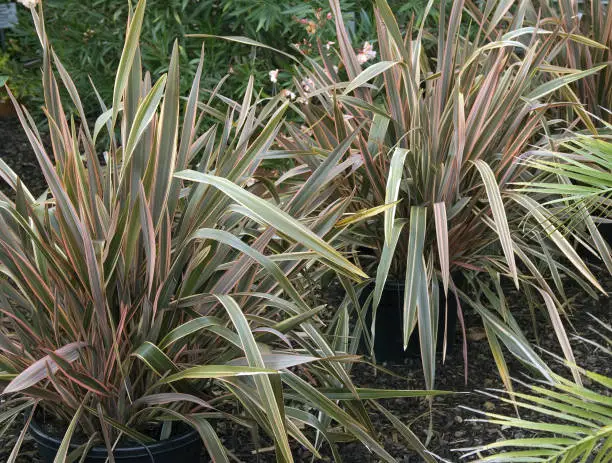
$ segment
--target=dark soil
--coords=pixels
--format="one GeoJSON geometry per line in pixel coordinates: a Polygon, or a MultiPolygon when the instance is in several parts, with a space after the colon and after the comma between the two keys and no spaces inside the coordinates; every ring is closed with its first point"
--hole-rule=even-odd
{"type": "MultiPolygon", "coordinates": [[[[529,433],[520,430],[506,429],[485,422],[469,421],[478,415],[467,408],[511,414],[513,410],[497,400],[475,391],[490,388],[503,388],[478,317],[468,312],[466,316],[468,350],[467,381],[465,385],[460,331],[444,363],[439,359],[436,369],[436,389],[454,391],[459,394],[436,397],[433,402],[433,431],[429,447],[434,454],[447,461],[458,462],[461,453],[453,449],[475,446],[505,438],[532,437],[529,433]]],[[[0,157],[15,170],[34,194],[40,194],[45,190],[43,177],[27,140],[17,120],[0,118],[0,157]]],[[[364,364],[357,364],[352,371],[356,384],[365,387],[396,389],[423,389],[424,385],[419,358],[413,358],[400,365],[384,365],[397,376],[375,373],[373,368],[364,364]]],[[[610,324],[612,312],[612,299],[603,297],[594,302],[577,287],[567,292],[574,295],[575,310],[571,318],[573,329],[567,326],[568,332],[589,337],[595,324],[588,312],[610,324]]],[[[382,401],[383,405],[399,418],[424,440],[429,426],[429,408],[426,401],[418,399],[395,399],[382,401]]],[[[240,460],[247,462],[275,462],[273,447],[255,456],[249,433],[237,430],[227,423],[220,423],[218,430],[225,446],[240,460]]],[[[401,462],[422,462],[421,458],[408,448],[400,436],[382,415],[372,414],[373,425],[386,449],[401,462]]],[[[612,364],[600,354],[594,346],[576,341],[573,345],[577,363],[587,369],[612,377],[612,364]]],[[[345,461],[354,463],[379,461],[364,447],[356,443],[342,444],[340,451],[345,461]]],[[[547,323],[537,323],[541,328],[537,336],[540,348],[560,355],[560,349],[553,331],[547,323]]],[[[527,332],[528,337],[535,341],[536,333],[530,332],[531,317],[518,292],[514,297],[513,312],[527,332]]],[[[20,422],[0,439],[0,463],[6,461],[20,432],[20,422]]],[[[32,438],[27,434],[18,463],[40,462],[32,438]]],[[[531,373],[522,365],[508,356],[507,360],[513,377],[522,378],[531,373]]],[[[607,291],[612,293],[612,278],[603,271],[598,274],[607,291]]],[[[295,461],[310,461],[310,454],[303,449],[295,448],[295,461]]],[[[339,291],[334,288],[328,300],[332,306],[338,304],[339,291]]],[[[0,180],[0,189],[6,194],[10,194],[10,188],[0,180]]],[[[557,371],[566,373],[560,365],[557,371]]],[[[529,414],[522,414],[523,418],[529,418],[529,414]]]]}
{"type": "MultiPolygon", "coordinates": [[[[458,462],[462,453],[455,449],[473,447],[503,439],[535,437],[532,433],[518,429],[503,429],[499,426],[480,421],[471,421],[479,415],[470,409],[510,415],[514,415],[514,408],[480,392],[489,389],[504,389],[478,317],[468,311],[466,315],[468,354],[468,379],[465,385],[463,355],[461,349],[461,333],[457,334],[455,344],[443,364],[440,357],[436,366],[436,380],[435,389],[455,392],[459,394],[435,397],[433,401],[433,432],[428,449],[443,461],[458,462]]],[[[421,389],[425,387],[419,358],[414,358],[401,365],[384,365],[399,377],[376,374],[373,368],[360,364],[351,372],[358,386],[393,389],[421,389]]],[[[593,339],[591,330],[597,328],[597,324],[588,313],[607,323],[612,322],[612,298],[602,296],[598,302],[581,293],[578,288],[573,288],[576,294],[574,304],[575,311],[570,318],[574,329],[566,325],[567,333],[593,339]]],[[[426,401],[417,399],[394,399],[380,402],[425,441],[429,424],[429,408],[426,401]]],[[[401,437],[382,415],[374,415],[372,419],[376,429],[381,431],[379,436],[388,451],[401,462],[419,462],[423,459],[407,448],[401,437]]],[[[612,364],[607,357],[590,344],[576,341],[572,345],[577,364],[586,369],[612,377],[612,364]]],[[[540,327],[538,347],[545,351],[563,356],[555,334],[542,315],[538,323],[540,327]]],[[[379,461],[357,444],[347,444],[342,450],[343,457],[348,461],[357,463],[379,461]]],[[[506,358],[512,378],[527,381],[531,378],[542,379],[534,372],[529,370],[513,357],[507,354],[506,358]]],[[[521,310],[520,297],[514,293],[518,314],[513,312],[530,339],[536,344],[534,332],[530,332],[531,322],[528,310],[521,310]]],[[[568,371],[546,352],[541,352],[542,356],[557,373],[570,378],[568,371]]],[[[597,275],[609,294],[612,290],[612,280],[605,270],[597,275]]],[[[520,416],[524,419],[538,419],[538,415],[522,411],[520,416]]],[[[514,386],[517,391],[522,391],[522,386],[515,381],[514,386]]]]}
{"type": "MultiPolygon", "coordinates": [[[[44,177],[40,169],[35,155],[27,137],[18,119],[13,117],[0,117],[0,158],[15,172],[19,175],[24,185],[36,196],[42,194],[46,189],[44,177]]],[[[12,198],[13,198],[13,191],[4,181],[0,179],[0,191],[12,198]]]]}

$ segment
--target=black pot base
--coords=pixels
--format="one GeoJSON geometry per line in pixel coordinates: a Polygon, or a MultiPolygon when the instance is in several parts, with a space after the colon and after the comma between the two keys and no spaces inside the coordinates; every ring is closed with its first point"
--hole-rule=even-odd
{"type": "MultiPolygon", "coordinates": [[[[374,348],[374,354],[377,361],[382,362],[402,362],[407,359],[420,357],[420,339],[417,326],[410,337],[406,351],[403,345],[403,303],[405,290],[403,282],[388,281],[382,293],[380,302],[377,309],[375,325],[374,348]]],[[[447,353],[451,351],[455,343],[457,327],[457,304],[454,294],[449,291],[448,302],[440,285],[439,304],[440,310],[438,318],[437,337],[437,352],[441,352],[444,343],[445,325],[446,324],[447,353]]],[[[372,312],[371,307],[365,318],[368,331],[371,326],[372,312]]],[[[373,285],[362,293],[362,304],[373,289],[373,285]]]]}
{"type": "MultiPolygon", "coordinates": [[[[191,430],[185,433],[147,446],[138,445],[127,447],[117,447],[113,453],[114,459],[118,463],[199,463],[202,447],[202,441],[197,431],[191,430]]],[[[33,420],[30,424],[30,432],[36,443],[43,462],[48,463],[53,463],[62,440],[49,435],[43,430],[41,425],[33,420]]],[[[93,447],[85,459],[85,463],[103,463],[107,461],[108,454],[105,447],[93,447]]],[[[71,444],[70,451],[76,449],[79,445],[71,444]]]]}

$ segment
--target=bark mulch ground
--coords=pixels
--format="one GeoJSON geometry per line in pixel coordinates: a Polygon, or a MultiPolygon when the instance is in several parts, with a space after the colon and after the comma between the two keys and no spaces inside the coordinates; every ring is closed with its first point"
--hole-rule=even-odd
{"type": "MultiPolygon", "coordinates": [[[[460,462],[461,453],[457,449],[477,446],[502,439],[535,437],[532,433],[513,428],[503,429],[499,426],[481,421],[471,421],[479,415],[470,409],[510,415],[515,412],[512,407],[477,391],[484,391],[488,389],[504,389],[478,317],[467,311],[466,316],[468,351],[468,376],[466,385],[464,377],[464,364],[459,333],[453,349],[443,362],[440,357],[436,366],[436,389],[457,392],[458,394],[435,397],[433,403],[433,433],[428,448],[443,461],[460,462]]],[[[353,376],[358,386],[394,389],[424,389],[424,382],[419,359],[412,359],[401,365],[385,365],[398,376],[375,374],[372,368],[362,364],[353,370],[353,376]]],[[[602,297],[596,302],[574,286],[574,312],[571,317],[573,328],[566,326],[568,333],[593,339],[592,328],[597,330],[598,326],[589,313],[608,323],[612,322],[612,298],[602,297]]],[[[423,399],[394,399],[380,402],[405,423],[424,441],[426,437],[429,424],[429,407],[423,399]]],[[[402,439],[384,417],[376,414],[372,418],[388,451],[401,462],[421,462],[421,458],[408,449],[402,439]]],[[[612,377],[612,361],[592,345],[577,341],[572,344],[577,364],[588,370],[612,377]]],[[[563,356],[554,331],[541,314],[539,338],[537,345],[541,350],[563,356]]],[[[378,461],[357,444],[346,444],[342,451],[348,461],[357,463],[378,461]]],[[[530,315],[518,294],[513,294],[518,310],[513,313],[527,333],[529,339],[536,343],[535,336],[531,330],[530,315]]],[[[511,376],[519,380],[542,379],[534,372],[529,370],[508,354],[507,360],[511,376]]],[[[566,368],[545,352],[541,352],[542,356],[557,373],[570,377],[566,368]]],[[[612,290],[612,278],[603,271],[598,273],[599,281],[603,283],[609,294],[612,290]]],[[[539,416],[532,413],[521,411],[521,418],[538,420],[539,416]]],[[[515,388],[518,392],[523,389],[519,383],[515,382],[515,388]]]]}
{"type": "MultiPolygon", "coordinates": [[[[46,188],[43,174],[40,169],[35,155],[18,119],[11,117],[0,117],[0,158],[15,172],[19,175],[24,185],[35,195],[39,195],[43,193],[46,188]]],[[[0,191],[12,197],[13,191],[4,181],[0,180],[0,191]]]]}

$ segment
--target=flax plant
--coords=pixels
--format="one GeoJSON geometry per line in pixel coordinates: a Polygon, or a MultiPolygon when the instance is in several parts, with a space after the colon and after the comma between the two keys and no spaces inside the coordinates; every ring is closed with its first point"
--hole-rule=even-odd
{"type": "Polygon", "coordinates": [[[485,33],[492,37],[502,34],[506,35],[529,29],[540,35],[559,35],[560,40],[549,57],[546,64],[552,76],[561,77],[567,75],[567,69],[590,69],[602,66],[597,72],[571,83],[560,89],[562,97],[573,104],[565,106],[561,116],[571,120],[579,118],[581,128],[586,128],[593,134],[602,126],[602,122],[612,123],[612,45],[612,4],[603,0],[561,0],[553,2],[545,0],[534,0],[522,1],[510,0],[478,2],[466,0],[467,10],[477,23],[481,24],[485,33]]]}
{"type": "MultiPolygon", "coordinates": [[[[358,312],[353,339],[365,338],[372,346],[369,326],[364,326],[365,310],[375,311],[388,278],[406,282],[403,309],[403,345],[417,329],[427,387],[434,387],[438,319],[446,316],[446,307],[439,302],[439,288],[459,302],[459,322],[464,330],[463,353],[467,364],[467,350],[462,305],[475,310],[481,318],[500,373],[508,388],[512,388],[501,346],[547,376],[550,370],[534,351],[514,316],[506,296],[508,285],[520,289],[532,307],[543,306],[570,362],[573,358],[562,319],[571,309],[564,290],[566,280],[576,281],[593,296],[603,289],[571,245],[579,231],[565,236],[557,230],[558,220],[545,206],[545,197],[515,192],[514,182],[528,182],[535,176],[520,156],[535,146],[551,148],[550,135],[560,126],[559,121],[549,119],[550,111],[564,105],[553,97],[570,83],[595,74],[601,67],[583,70],[568,68],[551,72],[549,60],[559,42],[558,34],[538,34],[530,28],[515,30],[492,40],[478,24],[464,37],[462,27],[463,2],[454,2],[449,14],[442,6],[438,36],[432,40],[423,25],[408,24],[404,33],[385,0],[376,1],[377,47],[381,60],[364,68],[358,60],[343,23],[339,1],[330,1],[337,25],[338,58],[321,48],[321,60],[310,60],[299,68],[300,78],[310,82],[308,91],[302,89],[300,110],[307,123],[307,131],[295,127],[282,138],[284,149],[277,154],[296,158],[295,173],[333,165],[337,190],[353,199],[352,209],[341,222],[344,240],[364,270],[376,278],[372,297],[358,312]],[[466,277],[467,285],[458,289],[454,278],[460,273],[466,277]]],[[[364,285],[348,289],[348,306],[360,307],[357,295],[364,285]]],[[[596,229],[592,239],[601,245],[602,239],[596,229]]],[[[430,1],[426,13],[434,6],[430,1]]]]}
{"type": "MultiPolygon", "coordinates": [[[[139,39],[146,1],[140,0],[130,15],[124,48],[119,62],[111,106],[100,100],[101,112],[92,129],[87,122],[77,88],[47,39],[41,6],[33,16],[43,51],[43,87],[51,145],[48,149],[28,112],[13,99],[15,107],[44,175],[49,190],[37,199],[6,164],[0,160],[0,176],[14,188],[14,198],[0,197],[0,379],[3,383],[2,432],[25,411],[26,424],[9,459],[14,462],[31,419],[50,417],[66,430],[56,461],[65,461],[69,450],[84,453],[95,444],[110,449],[125,442],[147,444],[160,439],[159,428],[164,436],[177,420],[196,428],[214,461],[229,461],[228,454],[216,432],[216,423],[225,419],[273,442],[278,461],[293,461],[291,441],[319,457],[324,445],[338,461],[337,442],[356,439],[385,461],[394,460],[377,441],[367,410],[368,400],[391,396],[418,396],[429,392],[361,390],[352,385],[347,366],[356,359],[326,341],[318,314],[323,308],[309,306],[309,274],[325,266],[351,280],[365,278],[364,272],[346,259],[325,240],[348,204],[346,200],[319,202],[329,187],[329,178],[319,178],[316,190],[297,192],[290,201],[279,203],[275,190],[250,183],[280,128],[288,105],[279,98],[262,102],[255,99],[252,79],[242,103],[221,113],[209,103],[220,95],[217,87],[205,101],[200,93],[201,59],[187,99],[179,97],[179,47],[174,43],[167,73],[154,82],[141,66],[139,39]],[[77,114],[67,116],[62,95],[67,95],[77,114]],[[208,114],[221,122],[206,129],[201,126],[208,114]]],[[[426,461],[433,461],[414,438],[426,461]]]]}

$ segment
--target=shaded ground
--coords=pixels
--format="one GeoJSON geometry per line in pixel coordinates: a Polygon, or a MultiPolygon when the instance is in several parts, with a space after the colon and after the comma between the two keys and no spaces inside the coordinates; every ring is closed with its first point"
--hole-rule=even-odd
{"type": "MultiPolygon", "coordinates": [[[[462,394],[434,397],[433,424],[433,436],[428,448],[439,457],[450,462],[459,462],[461,453],[453,449],[477,446],[505,438],[525,438],[534,436],[523,430],[503,429],[499,426],[472,420],[479,417],[476,413],[461,407],[512,415],[514,410],[509,406],[475,391],[490,388],[504,389],[486,340],[479,329],[470,329],[468,333],[468,383],[464,384],[464,364],[458,338],[454,350],[448,355],[444,364],[439,359],[436,369],[436,389],[461,392],[462,394]]],[[[361,365],[352,372],[359,386],[395,389],[421,389],[425,387],[420,368],[420,360],[414,359],[403,365],[389,365],[388,369],[405,378],[374,375],[371,368],[361,365]]],[[[612,298],[602,298],[597,302],[577,292],[572,320],[575,330],[567,328],[570,333],[592,338],[591,328],[598,328],[589,313],[610,324],[612,312],[612,298]]],[[[395,399],[381,402],[406,424],[413,423],[410,428],[424,440],[429,423],[428,406],[424,401],[415,399],[395,399]]],[[[390,424],[381,416],[376,415],[373,419],[387,450],[401,462],[419,462],[423,460],[407,448],[390,424]]],[[[573,348],[577,363],[585,368],[612,377],[612,364],[594,346],[580,342],[573,342],[573,348]]],[[[541,322],[540,342],[539,347],[561,356],[559,345],[553,330],[541,322]]],[[[347,461],[359,463],[378,461],[356,444],[351,444],[342,449],[347,461]]],[[[507,356],[511,375],[515,378],[525,380],[530,372],[517,361],[507,356]]],[[[558,364],[547,353],[542,353],[543,358],[550,359],[549,365],[559,373],[569,377],[567,370],[558,364]]],[[[602,271],[598,276],[608,292],[612,291],[612,279],[602,271]]],[[[528,310],[519,311],[517,318],[523,318],[520,326],[530,326],[528,310]]],[[[478,327],[481,322],[467,314],[467,326],[478,327]]],[[[537,415],[521,412],[521,417],[525,419],[537,419],[537,415]]],[[[522,390],[520,384],[515,384],[516,391],[522,390]]]]}
{"type": "MultiPolygon", "coordinates": [[[[44,178],[30,144],[17,118],[9,117],[0,117],[0,158],[14,171],[20,176],[23,183],[34,195],[40,195],[45,189],[45,185],[44,178]]],[[[0,191],[12,197],[12,190],[4,181],[0,180],[0,191]]]]}
{"type": "MultiPolygon", "coordinates": [[[[444,364],[439,360],[436,370],[436,388],[463,393],[434,399],[433,420],[433,434],[429,447],[433,453],[448,461],[459,462],[459,454],[452,449],[473,446],[503,438],[529,437],[526,432],[502,428],[487,423],[470,421],[476,414],[459,406],[502,413],[512,413],[511,409],[495,400],[472,391],[502,386],[486,340],[479,331],[480,321],[468,312],[466,316],[467,327],[475,327],[468,331],[468,384],[464,384],[464,367],[458,335],[453,351],[448,354],[444,364]]],[[[0,118],[0,157],[21,176],[25,184],[36,195],[44,192],[44,181],[28,142],[17,120],[0,118]]],[[[424,389],[420,360],[412,359],[403,365],[385,365],[398,376],[375,375],[373,369],[365,365],[357,365],[352,372],[358,386],[395,389],[424,389]]],[[[585,296],[577,287],[568,293],[575,295],[575,312],[572,319],[576,334],[588,336],[595,325],[588,312],[609,323],[612,315],[612,299],[606,298],[594,301],[585,296]]],[[[429,423],[427,402],[417,399],[395,399],[381,402],[392,412],[424,439],[429,423]]],[[[217,429],[227,447],[243,462],[262,462],[275,461],[272,448],[256,457],[252,452],[253,447],[248,434],[230,428],[224,423],[217,429]]],[[[388,451],[401,462],[418,462],[423,461],[408,449],[389,423],[381,416],[374,414],[372,418],[374,426],[388,451]]],[[[583,343],[574,343],[574,350],[578,365],[612,377],[612,365],[591,346],[583,343]]],[[[341,446],[341,453],[345,461],[357,463],[378,461],[362,445],[350,443],[341,446]]],[[[20,423],[16,423],[0,442],[0,463],[5,462],[20,431],[20,423]]],[[[541,348],[557,353],[560,351],[553,331],[547,324],[538,324],[543,327],[539,335],[541,348]]],[[[39,462],[35,447],[30,437],[26,435],[19,463],[39,462]]],[[[516,294],[513,312],[524,327],[531,326],[529,313],[516,294]]],[[[512,375],[520,379],[527,371],[517,361],[509,361],[512,375]]],[[[600,280],[612,293],[612,278],[604,272],[598,272],[600,280]]],[[[310,461],[310,454],[304,450],[295,448],[296,461],[310,461]]],[[[332,307],[337,304],[338,291],[330,291],[336,295],[328,301],[332,307]]],[[[10,189],[0,180],[0,191],[10,195],[10,189]]],[[[528,333],[529,339],[535,339],[534,333],[528,333]]]]}

